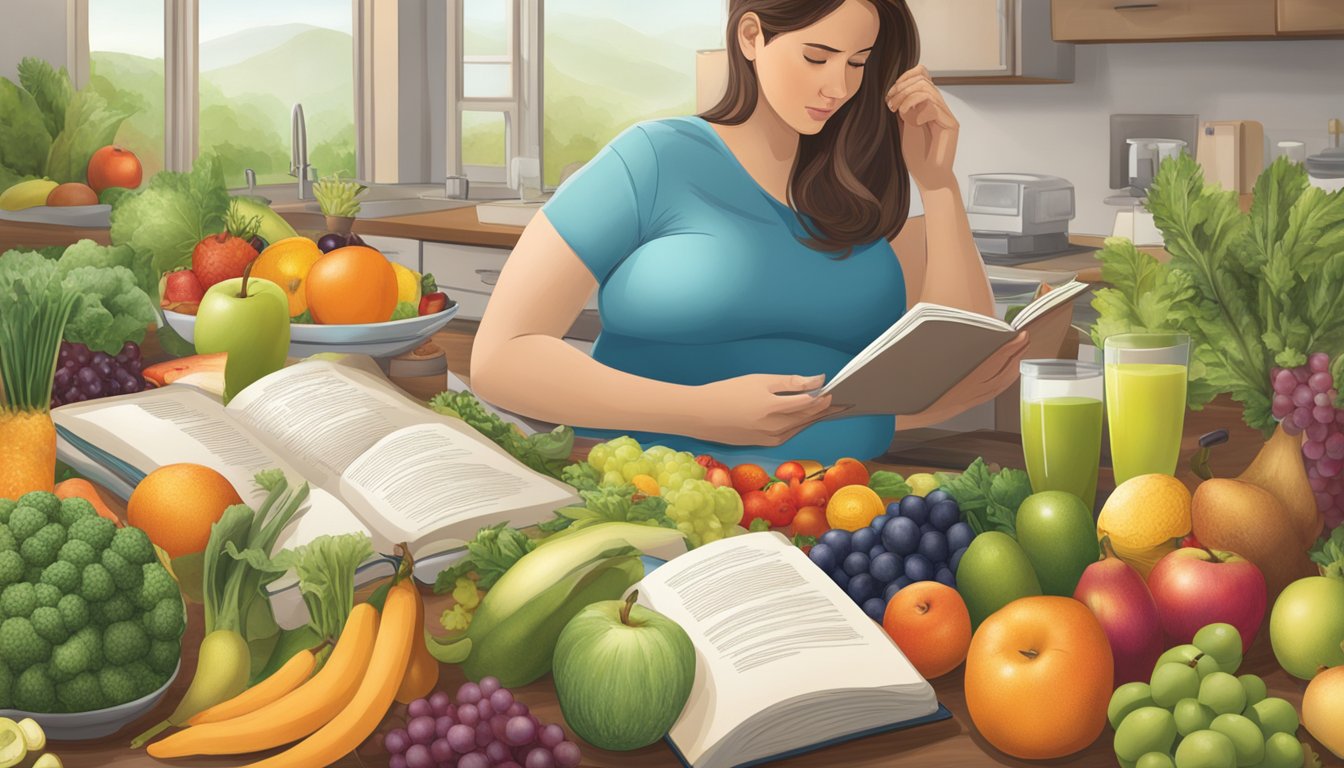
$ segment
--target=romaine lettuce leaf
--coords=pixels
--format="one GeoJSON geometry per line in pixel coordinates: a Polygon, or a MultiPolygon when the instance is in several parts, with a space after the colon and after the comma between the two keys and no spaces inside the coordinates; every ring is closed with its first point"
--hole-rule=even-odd
{"type": "Polygon", "coordinates": [[[111,107],[103,97],[88,87],[73,94],[66,108],[63,129],[52,142],[46,163],[46,177],[58,182],[86,182],[89,161],[97,150],[112,143],[123,121],[133,113],[111,107]]]}
{"type": "Polygon", "coordinates": [[[126,267],[118,266],[101,267],[79,266],[66,271],[59,261],[57,266],[63,273],[62,283],[66,290],[80,293],[82,298],[67,324],[63,338],[73,343],[83,343],[92,350],[116,355],[127,340],[138,344],[143,341],[147,327],[155,322],[157,316],[154,305],[147,294],[137,286],[135,275],[126,267]]]}
{"type": "Polygon", "coordinates": [[[43,114],[45,125],[50,136],[57,136],[64,127],[67,106],[74,93],[73,87],[66,68],[62,66],[58,72],[47,61],[34,57],[23,57],[18,66],[18,74],[21,86],[31,94],[43,114]]]}
{"type": "Polygon", "coordinates": [[[31,94],[6,78],[0,77],[0,166],[19,178],[40,176],[45,172],[52,138],[46,127],[42,111],[31,94]]]}
{"type": "MultiPolygon", "coordinates": [[[[116,245],[131,245],[138,251],[150,254],[153,273],[159,275],[172,269],[189,267],[193,248],[205,237],[222,231],[229,200],[220,163],[214,155],[198,158],[191,172],[160,172],[154,175],[148,185],[138,192],[121,196],[115,202],[111,215],[111,242],[116,245]]],[[[157,285],[151,299],[158,300],[157,285]]]]}

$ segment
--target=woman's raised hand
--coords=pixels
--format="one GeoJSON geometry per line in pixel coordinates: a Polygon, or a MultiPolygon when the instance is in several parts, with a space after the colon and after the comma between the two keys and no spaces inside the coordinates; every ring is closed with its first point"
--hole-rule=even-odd
{"type": "Polygon", "coordinates": [[[814,396],[806,393],[821,386],[825,376],[802,376],[767,374],[752,374],[709,383],[698,387],[699,404],[688,425],[687,434],[700,439],[727,444],[773,446],[781,444],[815,421],[842,412],[846,408],[839,406],[832,407],[830,395],[814,396]]]}
{"type": "Polygon", "coordinates": [[[901,75],[887,93],[888,108],[900,115],[902,152],[908,169],[921,190],[943,189],[956,184],[953,166],[959,132],[959,124],[947,106],[940,91],[934,85],[926,68],[922,65],[918,65],[901,75]]]}

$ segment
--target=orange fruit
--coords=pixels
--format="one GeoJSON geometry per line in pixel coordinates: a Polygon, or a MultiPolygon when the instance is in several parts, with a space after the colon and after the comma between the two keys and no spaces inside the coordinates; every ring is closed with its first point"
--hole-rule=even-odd
{"type": "Polygon", "coordinates": [[[308,307],[316,323],[323,324],[357,324],[387,322],[391,317],[397,305],[398,289],[395,271],[385,256],[376,250],[363,246],[348,246],[335,249],[320,257],[309,270],[306,289],[308,307]]]}
{"type": "Polygon", "coordinates": [[[290,318],[302,314],[308,306],[305,282],[312,267],[323,255],[315,242],[305,237],[297,236],[279,240],[263,250],[253,265],[251,276],[268,280],[280,286],[288,297],[290,318]]]}
{"type": "Polygon", "coordinates": [[[831,527],[851,531],[855,531],[870,524],[875,517],[884,513],[885,509],[882,501],[875,491],[865,485],[848,485],[838,489],[831,495],[826,507],[826,519],[831,527]]]}
{"type": "Polygon", "coordinates": [[[965,602],[956,590],[936,581],[924,581],[911,584],[899,590],[887,604],[882,623],[883,628],[924,678],[932,679],[950,672],[965,660],[972,638],[971,620],[965,602]]]}
{"type": "Polygon", "coordinates": [[[834,465],[825,471],[822,479],[828,490],[833,494],[841,487],[852,485],[868,485],[870,478],[870,474],[864,464],[856,459],[847,457],[838,459],[834,465]]]}
{"type": "Polygon", "coordinates": [[[798,535],[819,538],[830,529],[824,510],[818,506],[804,506],[797,511],[788,529],[789,535],[798,535]]]}
{"type": "Polygon", "coordinates": [[[977,629],[970,643],[964,673],[966,705],[976,729],[995,748],[1014,757],[1030,760],[1052,759],[1069,755],[1094,743],[1107,724],[1107,710],[1113,689],[1113,659],[1107,636],[1090,609],[1074,598],[1055,596],[1034,596],[1017,599],[989,616],[977,629]]]}
{"type": "Polygon", "coordinates": [[[172,558],[203,551],[209,539],[211,528],[222,516],[227,507],[242,503],[241,497],[225,477],[213,469],[198,464],[181,463],[162,466],[147,475],[134,489],[127,503],[127,520],[130,525],[142,529],[153,543],[163,549],[172,558]]]}
{"type": "Polygon", "coordinates": [[[745,494],[751,491],[760,490],[769,482],[770,478],[764,469],[758,465],[749,463],[731,467],[730,474],[733,486],[740,494],[745,494]]]}

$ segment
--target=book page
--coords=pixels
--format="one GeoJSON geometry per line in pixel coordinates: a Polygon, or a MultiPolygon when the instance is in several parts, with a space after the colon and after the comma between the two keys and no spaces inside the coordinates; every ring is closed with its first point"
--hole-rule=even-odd
{"type": "Polygon", "coordinates": [[[1091,287],[1088,283],[1072,280],[1062,286],[1053,289],[1036,299],[1018,314],[1011,325],[1014,330],[1019,330],[1025,328],[1034,320],[1062,303],[1071,300],[1091,287]]]}
{"type": "Polygon", "coordinates": [[[911,688],[927,692],[931,710],[937,708],[928,685],[884,632],[799,550],[778,534],[761,532],[721,540],[692,551],[656,569],[637,585],[640,601],[677,622],[687,631],[697,652],[697,670],[691,700],[669,734],[689,760],[713,748],[754,716],[784,703],[833,691],[911,688]]]}
{"type": "Polygon", "coordinates": [[[569,486],[536,473],[501,450],[444,423],[432,422],[398,430],[380,440],[349,466],[340,479],[341,492],[358,512],[367,511],[366,520],[379,535],[392,542],[408,541],[422,549],[432,540],[444,545],[470,539],[480,527],[506,521],[518,528],[550,518],[554,509],[582,502],[569,486]]]}

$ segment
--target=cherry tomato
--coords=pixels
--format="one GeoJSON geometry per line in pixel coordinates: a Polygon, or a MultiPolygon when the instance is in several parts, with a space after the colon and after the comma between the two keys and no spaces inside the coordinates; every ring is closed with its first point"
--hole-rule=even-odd
{"type": "Polygon", "coordinates": [[[819,538],[830,529],[826,517],[824,508],[816,506],[806,506],[799,509],[795,515],[788,531],[789,535],[798,535],[819,538]]]}

